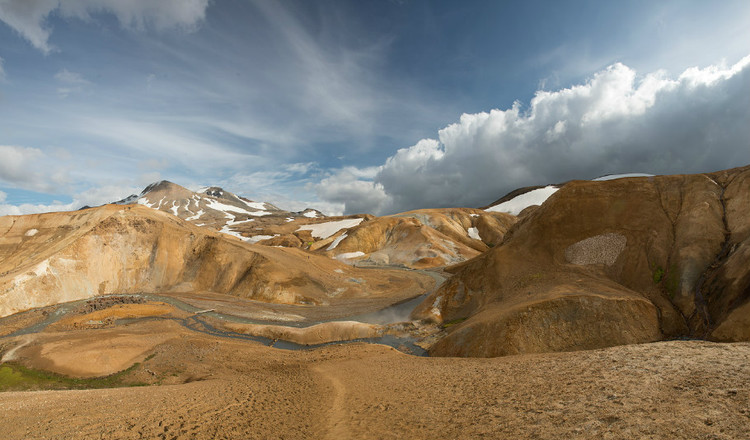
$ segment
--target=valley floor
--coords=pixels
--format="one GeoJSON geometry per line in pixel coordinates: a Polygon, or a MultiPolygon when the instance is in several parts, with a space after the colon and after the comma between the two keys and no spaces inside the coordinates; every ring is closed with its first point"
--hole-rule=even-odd
{"type": "Polygon", "coordinates": [[[235,438],[239,439],[360,438],[368,439],[501,438],[599,438],[746,439],[750,430],[750,343],[720,344],[698,341],[673,341],[576,352],[516,356],[487,359],[426,358],[406,355],[387,346],[359,343],[329,346],[307,351],[282,351],[251,342],[222,338],[176,329],[173,337],[162,343],[131,374],[133,378],[162,384],[114,389],[0,392],[0,412],[3,416],[3,439],[49,439],[72,438],[131,439],[143,438],[188,439],[235,438]]]}

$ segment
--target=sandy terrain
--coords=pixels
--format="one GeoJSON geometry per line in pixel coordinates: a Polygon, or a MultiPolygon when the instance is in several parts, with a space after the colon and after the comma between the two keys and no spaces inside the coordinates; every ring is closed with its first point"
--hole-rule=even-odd
{"type": "MultiPolygon", "coordinates": [[[[489,359],[423,358],[408,356],[386,346],[361,344],[336,345],[307,351],[284,351],[249,342],[198,334],[164,321],[152,321],[107,329],[69,332],[68,342],[81,343],[80,335],[94,336],[81,349],[106,355],[139,341],[151,356],[129,374],[130,379],[164,384],[145,387],[71,391],[0,392],[0,409],[6,421],[4,439],[100,438],[107,439],[154,438],[412,438],[695,438],[728,439],[743,438],[750,429],[750,343],[722,344],[694,341],[674,341],[577,352],[513,356],[489,359]],[[161,335],[145,344],[144,334],[161,335]]],[[[19,361],[35,366],[61,353],[44,352],[36,342],[19,350],[19,361]]],[[[63,346],[64,337],[59,333],[40,337],[63,346]]],[[[84,374],[86,365],[100,361],[82,356],[78,364],[84,374]]]]}

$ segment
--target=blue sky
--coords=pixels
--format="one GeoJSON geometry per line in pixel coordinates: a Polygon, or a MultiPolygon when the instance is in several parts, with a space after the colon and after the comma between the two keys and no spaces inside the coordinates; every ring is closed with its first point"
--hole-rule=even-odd
{"type": "Polygon", "coordinates": [[[424,207],[484,205],[516,187],[621,172],[677,173],[706,171],[749,164],[750,76],[750,2],[744,1],[403,1],[95,0],[0,0],[0,215],[75,208],[117,200],[163,178],[186,186],[219,185],[233,192],[295,211],[310,205],[330,214],[357,212],[387,213],[424,207]]]}

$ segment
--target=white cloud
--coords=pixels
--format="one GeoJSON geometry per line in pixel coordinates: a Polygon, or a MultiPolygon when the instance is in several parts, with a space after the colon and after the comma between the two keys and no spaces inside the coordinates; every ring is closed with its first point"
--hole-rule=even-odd
{"type": "Polygon", "coordinates": [[[55,79],[63,83],[70,84],[77,84],[81,85],[85,84],[89,84],[89,81],[83,78],[81,74],[67,70],[68,69],[64,69],[55,74],[55,79]]]}
{"type": "Polygon", "coordinates": [[[4,68],[4,60],[1,56],[0,58],[0,81],[2,81],[6,79],[6,74],[4,68]]]}
{"type": "Polygon", "coordinates": [[[0,145],[0,180],[11,183],[26,184],[32,187],[37,186],[40,182],[37,181],[38,174],[33,171],[36,167],[36,163],[45,157],[41,150],[34,148],[29,148],[14,146],[8,146],[0,145]]]}
{"type": "MultiPolygon", "coordinates": [[[[85,206],[96,206],[120,200],[132,194],[140,192],[142,188],[138,188],[130,186],[125,186],[107,185],[88,190],[74,195],[71,203],[54,202],[50,204],[29,204],[13,205],[0,203],[0,216],[9,215],[22,215],[48,212],[71,211],[77,210],[85,206]]],[[[4,201],[6,196],[4,193],[0,192],[0,202],[4,201]]]]}
{"type": "Polygon", "coordinates": [[[160,31],[173,28],[181,28],[189,31],[195,29],[205,17],[205,12],[210,0],[162,0],[158,1],[148,0],[0,0],[0,19],[29,41],[35,47],[45,53],[49,53],[54,49],[48,42],[52,30],[47,23],[47,18],[55,12],[66,18],[75,18],[87,21],[93,20],[92,14],[106,13],[115,15],[122,27],[140,31],[150,27],[160,31]]]}
{"type": "Polygon", "coordinates": [[[344,209],[335,209],[351,213],[358,213],[381,212],[386,211],[389,196],[385,191],[382,184],[370,181],[358,180],[357,176],[346,171],[341,171],[322,180],[317,187],[317,193],[320,198],[325,201],[336,204],[344,209]]]}
{"type": "Polygon", "coordinates": [[[557,91],[538,91],[526,110],[518,101],[510,109],[462,115],[459,121],[438,131],[438,139],[424,139],[388,158],[373,177],[368,177],[343,169],[322,180],[316,187],[319,198],[330,202],[344,204],[346,213],[367,211],[379,214],[426,207],[485,205],[517,187],[561,182],[576,178],[590,178],[608,173],[643,172],[659,174],[709,171],[750,164],[750,149],[746,146],[750,135],[750,55],[732,66],[714,66],[688,69],[676,79],[671,79],[662,71],[640,77],[624,64],[617,64],[597,73],[586,83],[557,91]]]}
{"type": "Polygon", "coordinates": [[[7,197],[7,193],[0,191],[0,202],[4,202],[5,201],[7,197]]]}
{"type": "Polygon", "coordinates": [[[59,97],[66,98],[72,93],[82,92],[84,87],[90,84],[90,82],[84,78],[81,74],[64,69],[54,75],[56,80],[64,85],[63,87],[58,87],[57,92],[59,97]]]}

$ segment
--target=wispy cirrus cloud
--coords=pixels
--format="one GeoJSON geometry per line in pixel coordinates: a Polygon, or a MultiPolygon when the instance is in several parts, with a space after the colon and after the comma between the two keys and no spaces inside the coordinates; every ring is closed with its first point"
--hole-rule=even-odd
{"type": "Polygon", "coordinates": [[[46,54],[50,53],[55,47],[48,42],[54,29],[48,24],[48,17],[54,13],[68,19],[92,20],[92,14],[102,13],[113,14],[124,28],[139,30],[150,28],[161,30],[177,28],[193,31],[204,18],[210,0],[162,0],[158,1],[146,0],[0,0],[0,19],[30,42],[36,48],[46,54]]]}
{"type": "Polygon", "coordinates": [[[66,69],[64,69],[57,73],[54,77],[60,85],[57,89],[58,96],[63,99],[68,97],[71,93],[77,93],[83,91],[85,87],[91,84],[91,82],[85,79],[80,73],[72,72],[66,69]]]}

